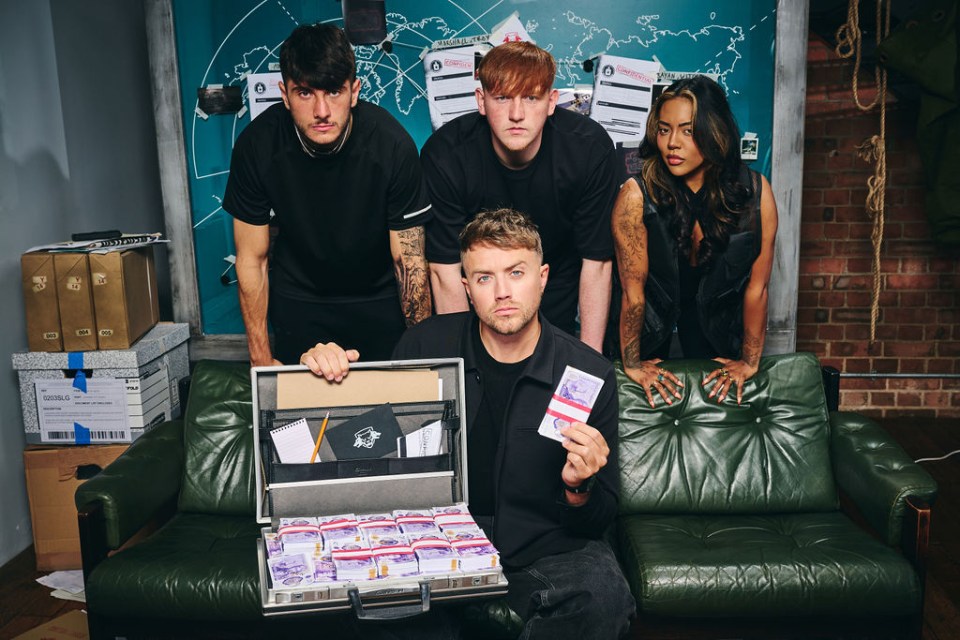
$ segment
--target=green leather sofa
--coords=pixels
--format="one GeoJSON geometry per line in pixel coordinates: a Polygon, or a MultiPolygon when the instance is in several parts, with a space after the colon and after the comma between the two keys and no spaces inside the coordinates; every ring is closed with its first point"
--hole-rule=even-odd
{"type": "MultiPolygon", "coordinates": [[[[903,533],[924,529],[911,515],[927,513],[910,507],[934,500],[937,486],[877,425],[859,416],[827,413],[817,360],[808,354],[766,358],[739,406],[729,400],[720,406],[707,398],[698,381],[717,365],[706,360],[665,363],[685,382],[684,400],[651,410],[633,383],[620,376],[622,490],[615,542],[641,614],[638,634],[645,637],[651,617],[693,620],[728,617],[916,616],[922,604],[922,553],[914,542],[906,548],[919,564],[912,564],[893,548],[903,533]],[[838,510],[838,486],[852,497],[881,538],[872,538],[838,510]]],[[[76,491],[91,637],[160,638],[287,637],[330,627],[327,616],[264,619],[261,612],[255,542],[260,527],[255,523],[252,416],[249,370],[245,364],[204,361],[194,367],[184,419],[164,423],[140,438],[118,459],[76,491]],[[165,523],[143,542],[117,551],[145,524],[158,520],[165,523]]],[[[476,638],[515,637],[519,620],[496,602],[464,612],[476,638]]]]}
{"type": "Polygon", "coordinates": [[[787,629],[799,619],[825,620],[850,617],[886,621],[896,618],[920,619],[923,600],[923,559],[930,505],[936,496],[937,484],[874,422],[856,414],[827,411],[818,359],[808,353],[765,357],[757,374],[746,386],[741,405],[729,398],[720,406],[700,383],[717,363],[691,360],[662,363],[683,381],[682,399],[667,407],[661,400],[651,409],[641,389],[619,370],[621,497],[617,536],[622,565],[638,604],[641,629],[647,619],[764,618],[787,629]],[[841,489],[875,531],[875,538],[840,511],[841,489]],[[898,551],[905,532],[908,542],[898,551]]]}

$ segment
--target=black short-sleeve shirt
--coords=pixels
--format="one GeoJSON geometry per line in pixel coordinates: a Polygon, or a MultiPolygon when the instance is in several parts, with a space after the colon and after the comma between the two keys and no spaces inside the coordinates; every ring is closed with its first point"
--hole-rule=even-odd
{"type": "Polygon", "coordinates": [[[494,152],[488,120],[478,113],[466,114],[444,125],[430,137],[422,149],[421,159],[434,217],[427,226],[426,258],[433,263],[451,264],[459,262],[458,236],[464,225],[480,211],[508,207],[523,211],[537,224],[543,242],[544,260],[550,267],[550,274],[542,305],[543,313],[556,325],[570,332],[576,314],[581,259],[605,260],[613,258],[614,249],[610,225],[611,210],[617,194],[617,164],[614,144],[601,126],[587,117],[558,108],[545,124],[540,150],[532,163],[523,169],[515,171],[502,165],[494,152]]]}
{"type": "Polygon", "coordinates": [[[238,220],[257,225],[268,224],[273,210],[279,230],[272,257],[270,281],[272,290],[285,297],[312,302],[374,299],[397,294],[388,232],[422,225],[430,219],[431,213],[414,142],[398,122],[382,108],[360,100],[353,110],[353,130],[344,147],[336,155],[311,157],[302,150],[290,113],[282,103],[270,107],[245,128],[234,147],[223,208],[238,220]]]}

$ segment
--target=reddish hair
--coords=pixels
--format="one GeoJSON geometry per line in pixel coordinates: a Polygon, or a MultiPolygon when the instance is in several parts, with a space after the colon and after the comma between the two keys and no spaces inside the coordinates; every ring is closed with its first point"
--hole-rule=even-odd
{"type": "Polygon", "coordinates": [[[482,58],[478,70],[478,75],[484,92],[506,95],[541,95],[552,88],[556,70],[556,64],[551,54],[533,43],[521,41],[505,43],[495,47],[482,58]]]}

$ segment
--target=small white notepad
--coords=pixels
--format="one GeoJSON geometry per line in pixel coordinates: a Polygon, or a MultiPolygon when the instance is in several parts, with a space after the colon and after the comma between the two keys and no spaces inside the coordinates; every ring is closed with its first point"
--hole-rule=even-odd
{"type": "Polygon", "coordinates": [[[313,452],[314,442],[306,419],[302,418],[294,422],[274,429],[269,432],[281,463],[285,464],[298,463],[309,463],[313,452]]]}

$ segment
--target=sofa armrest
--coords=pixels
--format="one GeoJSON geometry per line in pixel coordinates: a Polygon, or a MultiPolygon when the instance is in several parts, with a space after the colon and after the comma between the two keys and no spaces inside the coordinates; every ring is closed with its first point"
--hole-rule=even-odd
{"type": "Polygon", "coordinates": [[[831,417],[831,437],[832,461],[835,477],[842,490],[851,498],[869,523],[889,545],[901,544],[905,519],[910,522],[914,511],[907,502],[933,504],[937,494],[937,484],[923,468],[914,462],[895,440],[873,421],[856,413],[832,412],[831,417]]]}
{"type": "Polygon", "coordinates": [[[170,502],[176,500],[181,485],[183,469],[183,420],[175,420],[160,424],[139,438],[119,457],[99,473],[79,486],[75,494],[75,501],[83,528],[83,519],[93,517],[101,523],[87,525],[96,536],[102,536],[102,543],[106,550],[116,550],[170,502]]]}

